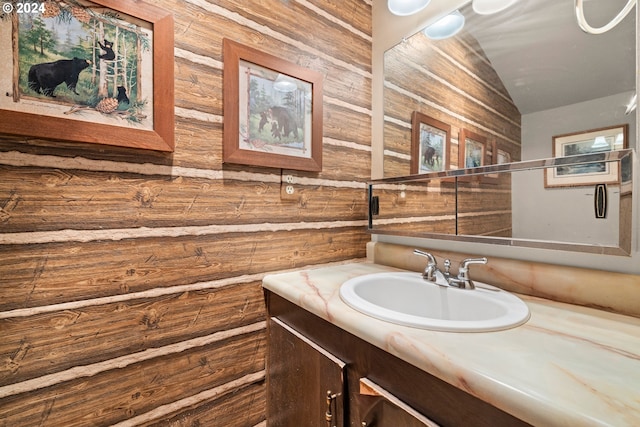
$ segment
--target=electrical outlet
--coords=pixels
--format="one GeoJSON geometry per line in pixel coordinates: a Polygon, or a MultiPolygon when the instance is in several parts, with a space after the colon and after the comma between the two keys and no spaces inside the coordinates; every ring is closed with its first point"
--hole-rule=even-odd
{"type": "Polygon", "coordinates": [[[405,184],[401,184],[399,190],[397,199],[397,203],[400,204],[406,204],[406,190],[407,188],[405,184]]]}
{"type": "Polygon", "coordinates": [[[295,188],[294,185],[290,184],[282,183],[281,186],[281,193],[280,191],[281,200],[289,200],[293,201],[298,199],[298,196],[295,188]]]}
{"type": "Polygon", "coordinates": [[[297,192],[294,183],[294,179],[293,175],[283,173],[281,179],[281,190],[280,194],[281,196],[281,200],[297,200],[298,198],[297,192]]]}

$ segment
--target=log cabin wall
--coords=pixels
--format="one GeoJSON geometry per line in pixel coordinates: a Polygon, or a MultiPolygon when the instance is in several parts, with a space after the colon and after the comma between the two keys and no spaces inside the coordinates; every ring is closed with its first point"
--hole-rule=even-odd
{"type": "Polygon", "coordinates": [[[0,426],[131,426],[154,425],[249,426],[265,424],[265,310],[261,286],[262,275],[296,268],[364,259],[366,246],[366,182],[370,176],[371,107],[371,0],[328,1],[158,0],[153,3],[173,12],[175,25],[175,150],[174,154],[2,135],[0,143],[0,426]],[[323,172],[311,173],[222,164],[222,39],[226,37],[324,74],[323,172]],[[281,198],[281,173],[293,174],[296,196],[291,200],[281,198]]]}
{"type": "MultiPolygon", "coordinates": [[[[471,35],[464,31],[455,37],[438,41],[431,41],[420,32],[385,52],[384,123],[384,177],[402,176],[411,174],[411,119],[413,112],[417,111],[451,126],[451,151],[442,155],[442,159],[448,156],[449,169],[458,169],[461,165],[459,157],[459,135],[464,130],[486,139],[486,164],[497,163],[497,152],[508,155],[508,161],[521,161],[521,115],[483,51],[471,35]]],[[[459,189],[458,211],[463,214],[458,220],[458,233],[500,236],[510,236],[511,211],[510,178],[492,176],[466,181],[459,189]],[[490,201],[490,213],[482,201],[490,201]]],[[[403,210],[398,221],[406,228],[408,218],[432,216],[438,225],[445,217],[436,204],[433,211],[426,202],[418,211],[403,210]]],[[[449,184],[442,186],[434,180],[432,186],[436,192],[440,187],[443,194],[449,194],[449,184]]],[[[437,226],[431,227],[421,224],[413,231],[437,232],[437,226]]],[[[394,228],[389,223],[386,228],[394,228]]]]}

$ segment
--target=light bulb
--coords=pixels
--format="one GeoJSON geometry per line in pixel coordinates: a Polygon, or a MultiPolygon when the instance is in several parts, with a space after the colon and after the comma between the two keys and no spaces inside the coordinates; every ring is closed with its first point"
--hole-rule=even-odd
{"type": "Polygon", "coordinates": [[[457,10],[441,18],[437,21],[424,29],[424,34],[431,39],[438,40],[445,39],[456,34],[463,28],[465,21],[464,16],[457,10]]]}
{"type": "Polygon", "coordinates": [[[414,14],[425,8],[430,2],[430,0],[388,0],[388,8],[391,13],[400,16],[406,16],[414,14]]]}

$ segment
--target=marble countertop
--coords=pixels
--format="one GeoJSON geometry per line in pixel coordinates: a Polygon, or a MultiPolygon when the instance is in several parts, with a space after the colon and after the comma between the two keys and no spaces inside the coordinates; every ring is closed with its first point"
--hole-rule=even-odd
{"type": "Polygon", "coordinates": [[[531,424],[545,426],[640,426],[640,319],[519,294],[530,308],[531,318],[525,325],[504,331],[477,333],[460,333],[429,331],[392,324],[362,314],[343,303],[339,295],[339,286],[352,277],[372,273],[403,270],[369,263],[354,263],[265,276],[263,287],[316,315],[423,370],[531,424]]]}

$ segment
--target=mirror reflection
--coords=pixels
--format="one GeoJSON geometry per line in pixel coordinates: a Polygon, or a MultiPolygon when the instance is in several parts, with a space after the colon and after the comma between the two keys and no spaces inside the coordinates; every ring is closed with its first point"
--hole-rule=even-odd
{"type": "MultiPolygon", "coordinates": [[[[625,114],[635,91],[635,11],[609,32],[599,35],[585,34],[577,24],[573,0],[520,0],[510,8],[495,15],[481,16],[473,13],[470,5],[460,9],[466,21],[463,29],[453,37],[441,40],[430,39],[422,31],[413,35],[386,52],[384,58],[384,178],[456,170],[474,166],[485,166],[558,156],[554,137],[623,126],[628,134],[625,146],[610,144],[608,150],[636,148],[635,113],[625,114]]],[[[533,191],[527,183],[544,181],[546,176],[506,175],[510,178],[487,177],[482,184],[501,191],[500,206],[513,214],[513,223],[502,234],[527,232],[527,239],[558,240],[558,233],[545,234],[549,227],[535,227],[519,213],[532,211],[527,206],[543,207],[554,216],[568,214],[576,223],[591,221],[595,181],[555,186],[533,191]],[[591,201],[583,219],[578,220],[581,210],[575,211],[576,204],[560,202],[582,198],[591,201]]],[[[592,26],[603,25],[619,12],[627,0],[585,2],[585,14],[592,26]]],[[[608,215],[608,236],[593,232],[593,243],[618,241],[619,231],[618,214],[608,215]]],[[[487,199],[483,211],[494,211],[493,200],[487,199]]],[[[479,180],[458,183],[478,189],[479,180]]],[[[468,230],[468,235],[484,235],[483,230],[468,230]]],[[[614,185],[607,184],[612,193],[619,194],[614,185]]],[[[562,239],[572,243],[574,237],[562,235],[562,239]]],[[[585,153],[598,151],[590,146],[585,153]]]]}
{"type": "MultiPolygon", "coordinates": [[[[496,150],[494,162],[526,160],[553,156],[550,137],[555,135],[627,123],[635,125],[635,115],[624,115],[627,106],[635,92],[635,12],[629,15],[611,31],[598,35],[585,34],[575,21],[574,0],[522,0],[501,13],[487,16],[474,14],[469,4],[461,10],[466,20],[463,30],[453,37],[442,40],[431,40],[422,32],[416,33],[384,54],[384,107],[385,115],[384,138],[384,177],[409,175],[411,171],[412,116],[415,111],[451,126],[451,145],[443,147],[434,145],[437,154],[441,159],[451,158],[449,169],[455,169],[465,162],[460,161],[459,133],[463,130],[483,135],[496,150]],[[546,114],[552,118],[554,129],[552,134],[540,134],[540,117],[546,114]]],[[[625,0],[586,2],[585,13],[593,26],[602,24],[616,14],[625,4],[625,0]]]]}
{"type": "Polygon", "coordinates": [[[375,180],[370,185],[370,195],[376,210],[370,212],[370,230],[377,234],[391,234],[531,247],[535,247],[617,255],[629,255],[631,250],[630,230],[632,218],[632,150],[625,150],[529,161],[444,172],[375,180]],[[595,166],[607,171],[616,170],[616,181],[606,183],[594,180],[591,184],[561,190],[547,187],[547,174],[557,174],[558,170],[573,170],[573,179],[585,178],[595,166]],[[527,189],[519,203],[513,203],[513,198],[522,195],[522,188],[527,189]]]}

